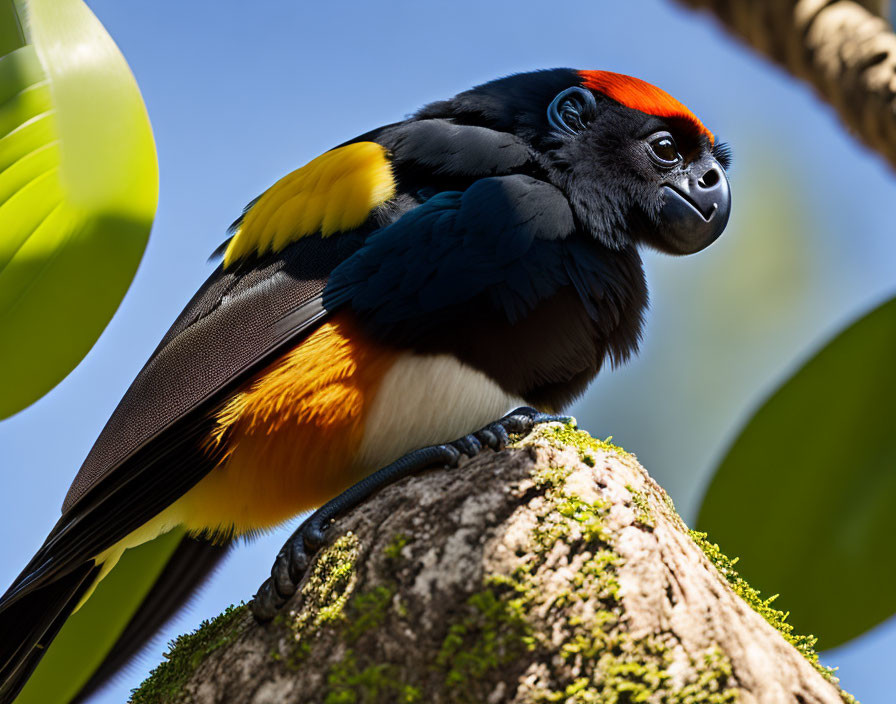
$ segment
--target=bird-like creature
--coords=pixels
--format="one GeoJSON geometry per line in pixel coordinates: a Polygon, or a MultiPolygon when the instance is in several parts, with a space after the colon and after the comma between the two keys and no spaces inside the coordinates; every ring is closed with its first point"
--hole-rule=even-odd
{"type": "Polygon", "coordinates": [[[235,538],[275,526],[303,511],[323,505],[285,545],[252,605],[258,619],[270,618],[292,593],[331,520],[389,481],[432,464],[455,464],[461,455],[504,446],[509,432],[525,431],[580,396],[605,363],[622,364],[637,348],[648,298],[639,247],[680,255],[698,252],[719,237],[729,217],[728,151],[684,104],[645,81],[611,72],[556,69],[506,76],[425,107],[404,121],[381,127],[332,149],[274,184],[245,209],[220,252],[221,263],[182,312],[133,383],[88,455],[66,497],[58,524],[0,601],[0,703],[14,701],[46,652],[47,657],[18,700],[79,702],[114,672],[183,604],[235,538]],[[102,628],[79,623],[79,636],[65,637],[99,583],[102,628]],[[127,562],[130,577],[124,589],[104,593],[102,579],[127,562]]]}

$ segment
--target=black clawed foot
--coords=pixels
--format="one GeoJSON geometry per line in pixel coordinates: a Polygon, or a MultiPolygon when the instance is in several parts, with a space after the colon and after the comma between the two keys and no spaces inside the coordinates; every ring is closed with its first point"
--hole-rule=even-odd
{"type": "Polygon", "coordinates": [[[543,414],[532,408],[523,407],[471,434],[447,444],[427,447],[412,452],[367,477],[324,505],[303,522],[282,548],[273,565],[270,578],[262,584],[250,605],[255,618],[261,622],[270,621],[295,593],[312,557],[324,543],[326,531],[333,519],[358,505],[378,490],[398,480],[428,467],[441,466],[455,467],[462,454],[473,458],[485,447],[498,451],[507,446],[510,434],[524,434],[530,432],[535,425],[547,422],[560,422],[574,425],[575,421],[572,417],[543,414]]]}
{"type": "Polygon", "coordinates": [[[575,427],[576,420],[570,416],[553,415],[542,413],[531,407],[522,407],[513,411],[504,417],[465,437],[451,444],[463,453],[471,457],[478,453],[483,446],[498,451],[504,449],[509,442],[509,434],[527,434],[538,424],[550,422],[559,422],[575,427]],[[480,448],[471,454],[461,447],[472,445],[471,441],[478,441],[480,448]]]}
{"type": "Polygon", "coordinates": [[[531,407],[521,407],[511,412],[506,418],[518,418],[522,425],[523,429],[515,432],[529,432],[535,425],[552,422],[558,422],[563,424],[572,426],[573,428],[577,427],[576,419],[572,416],[542,413],[531,407]]]}
{"type": "Polygon", "coordinates": [[[256,620],[263,622],[271,620],[288,600],[294,595],[311,559],[324,543],[326,530],[333,519],[360,504],[377,490],[413,473],[432,466],[456,466],[462,451],[452,445],[436,445],[413,451],[362,480],[325,504],[304,521],[286,542],[275,560],[270,577],[262,584],[250,605],[256,620]]]}
{"type": "Polygon", "coordinates": [[[271,620],[288,600],[295,594],[297,587],[307,568],[311,557],[322,542],[323,532],[315,523],[316,512],[300,526],[290,537],[278,554],[271,571],[271,576],[262,584],[250,605],[256,620],[262,622],[271,620]]]}

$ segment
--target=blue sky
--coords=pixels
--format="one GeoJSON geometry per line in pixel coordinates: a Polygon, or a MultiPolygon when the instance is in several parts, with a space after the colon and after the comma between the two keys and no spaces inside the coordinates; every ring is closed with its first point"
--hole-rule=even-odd
{"type": "MultiPolygon", "coordinates": [[[[671,493],[687,518],[693,517],[703,482],[731,435],[760,400],[806,354],[846,322],[896,290],[892,209],[896,180],[882,161],[856,143],[812,92],[723,34],[711,20],[660,0],[602,2],[569,0],[550,9],[543,1],[332,3],[95,0],[88,3],[120,46],[141,87],[153,126],[160,160],[160,206],[149,245],[133,285],[112,323],[83,363],[47,397],[0,426],[3,475],[0,497],[0,583],[12,580],[56,521],[66,489],[114,406],[178,312],[212,269],[205,261],[243,205],[278,178],[332,146],[380,124],[396,121],[421,105],[509,72],[557,66],[616,70],[649,80],[678,97],[734,148],[734,208],[729,232],[706,253],[684,260],[648,256],[653,306],[642,358],[623,370],[605,374],[574,410],[582,426],[600,436],[611,435],[635,453],[671,493]],[[787,217],[761,218],[772,206],[787,217]]],[[[162,640],[96,701],[121,702],[158,660],[164,641],[253,594],[290,529],[286,527],[236,551],[192,606],[166,630],[162,640]]],[[[824,658],[840,667],[844,685],[866,704],[890,701],[889,667],[896,652],[896,625],[892,622],[824,658]]]]}

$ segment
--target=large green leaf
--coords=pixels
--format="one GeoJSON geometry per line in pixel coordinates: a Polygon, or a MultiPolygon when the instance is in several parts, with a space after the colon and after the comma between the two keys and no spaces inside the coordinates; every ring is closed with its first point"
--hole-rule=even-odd
{"type": "Polygon", "coordinates": [[[740,571],[765,594],[782,594],[778,608],[789,609],[797,630],[818,635],[820,647],[828,648],[855,637],[896,612],[896,544],[894,526],[896,511],[896,299],[885,303],[846,329],[809,361],[764,404],[746,426],[719,467],[703,500],[698,523],[727,553],[741,556],[740,571]]]}
{"type": "Polygon", "coordinates": [[[83,358],[107,324],[129,286],[143,253],[155,211],[158,193],[157,163],[150,125],[137,85],[117,47],[82,0],[0,0],[0,227],[0,419],[17,412],[50,390],[83,358]]]}

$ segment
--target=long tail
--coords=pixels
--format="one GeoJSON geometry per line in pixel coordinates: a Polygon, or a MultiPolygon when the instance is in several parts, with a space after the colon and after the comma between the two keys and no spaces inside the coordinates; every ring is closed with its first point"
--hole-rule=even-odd
{"type": "Polygon", "coordinates": [[[0,603],[0,703],[1,704],[71,704],[82,701],[99,688],[148,642],[161,626],[179,610],[224,556],[229,547],[192,539],[177,530],[127,551],[81,607],[72,614],[84,594],[92,587],[100,568],[91,563],[7,605],[0,603]]]}
{"type": "Polygon", "coordinates": [[[191,598],[228,552],[230,544],[213,544],[186,536],[180,542],[150,590],[122,632],[104,660],[70,703],[79,704],[99,689],[142,649],[153,637],[191,598]]]}
{"type": "Polygon", "coordinates": [[[10,704],[21,690],[40,661],[50,644],[79,602],[81,597],[91,586],[99,571],[92,561],[57,580],[24,596],[12,603],[5,606],[0,602],[0,687],[0,704],[10,704]]]}

